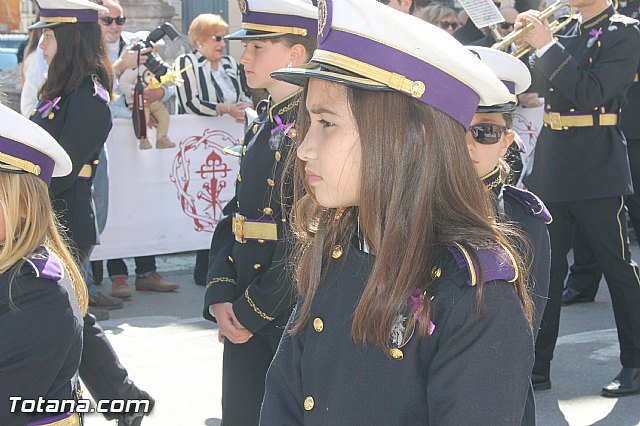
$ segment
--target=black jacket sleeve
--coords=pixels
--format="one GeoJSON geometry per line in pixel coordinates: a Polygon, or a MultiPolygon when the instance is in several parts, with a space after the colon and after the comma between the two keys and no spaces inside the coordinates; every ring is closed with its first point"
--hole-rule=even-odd
{"type": "Polygon", "coordinates": [[[203,313],[204,318],[215,322],[215,318],[210,314],[209,309],[210,305],[225,302],[232,302],[237,299],[236,290],[236,273],[233,265],[230,259],[235,238],[232,229],[232,221],[233,215],[237,210],[237,199],[235,196],[225,207],[223,211],[223,216],[217,225],[212,239],[210,251],[209,268],[207,275],[207,282],[203,313]]]}

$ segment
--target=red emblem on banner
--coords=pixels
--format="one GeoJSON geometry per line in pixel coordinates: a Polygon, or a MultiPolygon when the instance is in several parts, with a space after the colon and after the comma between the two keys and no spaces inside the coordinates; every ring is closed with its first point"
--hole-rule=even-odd
{"type": "Polygon", "coordinates": [[[213,232],[224,207],[233,197],[235,178],[232,162],[237,162],[237,158],[229,156],[222,151],[227,146],[240,144],[238,140],[225,131],[206,129],[202,136],[193,136],[183,140],[179,144],[179,151],[174,159],[170,179],[176,186],[178,198],[183,212],[193,220],[195,231],[213,232]]]}

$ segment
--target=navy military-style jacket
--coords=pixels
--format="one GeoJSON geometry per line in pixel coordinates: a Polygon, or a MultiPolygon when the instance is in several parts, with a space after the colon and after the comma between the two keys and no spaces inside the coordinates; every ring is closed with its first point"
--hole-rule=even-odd
{"type": "MultiPolygon", "coordinates": [[[[479,275],[468,250],[452,246],[443,250],[432,270],[432,311],[429,336],[422,337],[404,328],[407,315],[399,315],[400,324],[394,324],[390,338],[390,350],[387,354],[378,348],[354,344],[351,331],[353,314],[370,274],[375,258],[354,247],[334,251],[331,262],[319,284],[312,303],[308,327],[301,335],[285,332],[267,375],[265,395],[261,413],[261,425],[464,425],[521,425],[533,360],[533,338],[520,301],[510,280],[515,273],[506,257],[477,252],[485,281],[480,311],[477,304],[478,287],[475,283],[479,275]]],[[[295,309],[287,329],[298,318],[295,309]]]]}
{"type": "Polygon", "coordinates": [[[547,224],[552,223],[552,217],[545,205],[536,195],[528,191],[508,185],[502,183],[499,167],[482,178],[487,189],[491,191],[498,204],[498,210],[503,219],[514,224],[528,237],[531,248],[531,258],[527,259],[530,264],[530,282],[531,296],[535,307],[534,326],[534,337],[536,337],[539,329],[548,296],[550,273],[550,265],[551,249],[547,224]]]}
{"type": "Polygon", "coordinates": [[[206,319],[215,320],[209,311],[210,305],[225,302],[232,302],[234,313],[242,325],[253,333],[281,334],[290,314],[294,301],[292,294],[293,284],[291,277],[292,272],[285,266],[289,255],[287,212],[283,211],[282,205],[290,202],[290,194],[281,194],[282,174],[287,156],[292,145],[293,125],[300,101],[300,93],[295,94],[276,104],[269,104],[249,126],[242,144],[242,155],[235,196],[223,210],[223,217],[216,227],[211,245],[207,286],[203,314],[206,319]],[[277,239],[247,239],[243,242],[239,242],[233,228],[233,215],[241,215],[247,221],[261,221],[268,224],[275,224],[277,231],[277,239]]]}
{"type": "Polygon", "coordinates": [[[25,399],[37,400],[39,398],[72,400],[77,399],[78,385],[77,373],[81,357],[83,320],[70,281],[63,277],[63,269],[57,258],[41,247],[19,266],[17,265],[0,275],[0,424],[4,426],[25,425],[29,422],[54,416],[56,413],[42,413],[12,414],[10,396],[19,396],[25,399]]]}
{"type": "Polygon", "coordinates": [[[79,89],[68,95],[39,103],[30,119],[51,134],[70,156],[73,167],[69,176],[53,178],[49,188],[54,208],[63,226],[67,228],[69,237],[77,246],[87,246],[96,245],[97,235],[95,216],[92,205],[91,190],[93,176],[100,152],[108,136],[112,125],[111,114],[108,106],[109,98],[107,93],[101,85],[90,76],[86,76],[79,89]]]}
{"type": "MultiPolygon", "coordinates": [[[[627,105],[623,107],[621,127],[628,143],[640,143],[640,80],[639,82],[640,67],[639,67],[634,78],[634,81],[627,93],[627,105]]],[[[640,21],[640,0],[632,0],[630,1],[620,1],[618,4],[617,12],[621,14],[640,21]]],[[[636,49],[640,49],[640,46],[636,46],[636,49]]]]}
{"type": "Polygon", "coordinates": [[[568,25],[558,37],[558,42],[535,61],[535,68],[545,75],[547,84],[544,96],[546,112],[555,115],[570,116],[575,115],[592,116],[595,124],[587,127],[545,125],[538,138],[532,174],[525,179],[526,185],[546,202],[573,201],[627,195],[633,193],[625,140],[619,125],[600,125],[601,116],[605,114],[614,119],[626,102],[625,94],[631,85],[637,72],[640,55],[640,33],[634,20],[617,14],[612,6],[586,22],[575,21],[568,25]]]}

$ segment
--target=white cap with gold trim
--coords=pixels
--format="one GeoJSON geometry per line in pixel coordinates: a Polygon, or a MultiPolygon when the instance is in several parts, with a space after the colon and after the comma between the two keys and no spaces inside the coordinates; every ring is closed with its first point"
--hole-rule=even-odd
{"type": "Polygon", "coordinates": [[[488,104],[498,104],[510,102],[510,93],[486,65],[445,31],[414,17],[397,11],[374,0],[318,0],[318,46],[309,64],[299,68],[285,68],[272,73],[272,77],[302,86],[311,77],[333,81],[370,90],[396,90],[415,98],[447,114],[467,129],[479,103],[488,104]]]}
{"type": "Polygon", "coordinates": [[[287,35],[296,35],[316,37],[317,33],[317,8],[301,0],[237,0],[242,16],[242,24],[241,29],[225,37],[226,39],[233,40],[267,39],[281,37],[287,35]]]}
{"type": "Polygon", "coordinates": [[[108,13],[108,9],[98,4],[88,0],[36,0],[40,10],[40,21],[29,27],[30,30],[55,26],[67,23],[97,23],[99,12],[108,13]]]}
{"type": "Polygon", "coordinates": [[[0,172],[11,173],[30,173],[40,178],[48,185],[53,177],[67,176],[72,170],[72,163],[67,153],[48,132],[33,122],[5,106],[0,104],[0,172]]]}

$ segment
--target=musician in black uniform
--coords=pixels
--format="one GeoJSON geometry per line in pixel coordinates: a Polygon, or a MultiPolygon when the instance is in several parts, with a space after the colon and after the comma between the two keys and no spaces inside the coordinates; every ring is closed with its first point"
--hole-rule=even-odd
{"type": "Polygon", "coordinates": [[[486,65],[449,35],[434,26],[367,0],[320,1],[318,5],[319,45],[310,64],[300,68],[284,68],[271,75],[305,87],[306,112],[299,117],[299,142],[294,183],[307,189],[294,203],[293,226],[299,241],[295,264],[299,300],[268,373],[260,423],[264,425],[294,425],[521,424],[532,361],[531,304],[525,285],[520,255],[513,251],[502,225],[496,225],[494,207],[469,158],[464,135],[479,102],[489,105],[508,103],[511,95],[486,65]],[[484,294],[478,307],[478,291],[484,294]]]}
{"type": "Polygon", "coordinates": [[[249,87],[267,89],[271,98],[258,106],[259,117],[248,125],[242,144],[236,151],[242,157],[237,178],[235,196],[223,210],[223,217],[217,226],[212,239],[203,317],[218,323],[220,341],[224,341],[222,398],[223,424],[228,425],[257,425],[264,389],[264,379],[291,311],[293,302],[291,272],[287,269],[289,228],[287,204],[291,203],[291,188],[281,176],[291,147],[296,115],[300,102],[300,91],[298,87],[274,80],[270,76],[270,72],[285,66],[297,66],[308,61],[316,43],[317,24],[315,7],[296,0],[274,2],[270,0],[239,0],[243,20],[241,29],[225,38],[246,43],[244,52],[240,60],[244,67],[249,87]]]}
{"type": "MultiPolygon", "coordinates": [[[[522,230],[530,244],[530,262],[529,287],[535,310],[534,323],[534,338],[536,337],[544,311],[548,294],[550,259],[550,244],[546,223],[550,223],[552,219],[548,211],[542,202],[535,194],[508,184],[512,178],[512,172],[504,157],[511,146],[518,146],[514,143],[515,133],[511,128],[518,95],[526,90],[531,82],[531,76],[526,65],[513,56],[494,49],[477,46],[469,46],[470,50],[478,56],[496,75],[502,81],[513,96],[509,103],[498,105],[480,105],[473,117],[470,129],[465,136],[471,159],[478,174],[487,188],[495,198],[499,218],[516,225],[522,230]]],[[[522,425],[535,425],[535,403],[533,389],[530,389],[522,425]]]]}
{"type": "Polygon", "coordinates": [[[536,49],[535,67],[546,76],[544,126],[538,139],[532,173],[524,182],[541,197],[555,219],[549,227],[552,252],[549,298],[536,344],[536,363],[533,374],[534,388],[545,389],[551,386],[549,371],[558,332],[562,291],[567,272],[566,255],[570,249],[574,223],[586,231],[585,235],[597,261],[604,273],[611,293],[621,351],[622,370],[601,392],[606,396],[619,396],[640,392],[640,309],[640,281],[636,264],[631,260],[623,211],[624,197],[633,193],[625,140],[619,126],[620,110],[625,105],[625,93],[632,83],[638,67],[640,35],[636,20],[616,14],[612,5],[605,0],[572,0],[571,5],[579,8],[581,16],[565,28],[556,42],[548,29],[548,23],[538,20],[539,12],[531,11],[518,15],[518,27],[530,20],[535,28],[526,34],[525,40],[536,49]]]}
{"type": "Polygon", "coordinates": [[[82,315],[87,309],[87,292],[79,270],[59,234],[47,189],[53,175],[60,178],[71,171],[72,165],[68,155],[46,131],[5,106],[0,105],[0,421],[3,426],[23,426],[36,420],[42,425],[81,425],[80,416],[73,412],[74,407],[55,407],[49,412],[29,412],[29,403],[23,400],[69,400],[72,405],[81,393],[77,375],[82,349],[82,315]]]}
{"type": "MultiPolygon", "coordinates": [[[[67,176],[54,178],[49,189],[53,207],[76,253],[80,265],[89,254],[97,239],[96,221],[92,203],[91,186],[99,155],[111,128],[111,114],[108,106],[112,77],[111,69],[104,46],[101,29],[98,23],[98,13],[108,10],[88,0],[38,0],[41,20],[29,29],[44,28],[42,41],[40,47],[49,66],[47,78],[40,89],[39,103],[30,119],[50,133],[68,153],[72,162],[72,170],[67,176]]],[[[134,386],[92,314],[86,314],[84,324],[84,346],[80,371],[81,378],[95,399],[144,399],[153,402],[149,395],[134,386]]],[[[121,413],[104,413],[108,419],[123,417],[121,413]]],[[[121,419],[126,426],[131,421],[121,419]]]]}
{"type": "MultiPolygon", "coordinates": [[[[627,94],[627,104],[622,107],[621,122],[621,129],[627,141],[627,149],[634,190],[634,194],[625,196],[625,203],[637,240],[640,241],[640,108],[640,84],[638,77],[640,67],[627,94]]],[[[583,235],[584,231],[575,228],[573,245],[574,251],[574,263],[570,269],[562,299],[563,305],[593,301],[598,291],[600,281],[602,277],[602,273],[583,235]]],[[[617,10],[620,14],[636,19],[640,19],[640,1],[634,0],[627,2],[619,2],[617,10]]]]}

